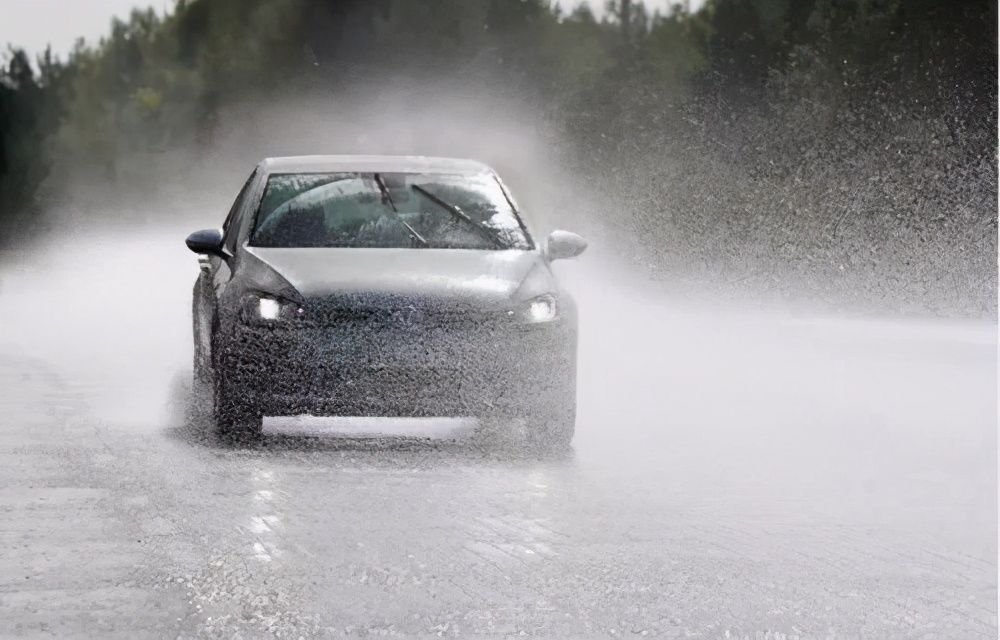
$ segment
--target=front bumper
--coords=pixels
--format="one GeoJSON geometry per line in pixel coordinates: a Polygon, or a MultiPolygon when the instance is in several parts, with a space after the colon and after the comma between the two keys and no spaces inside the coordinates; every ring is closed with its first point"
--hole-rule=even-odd
{"type": "Polygon", "coordinates": [[[261,415],[446,416],[533,415],[546,407],[575,405],[576,333],[574,324],[561,319],[542,326],[494,326],[487,323],[408,327],[341,324],[301,327],[236,324],[220,344],[215,366],[248,405],[261,415]]]}

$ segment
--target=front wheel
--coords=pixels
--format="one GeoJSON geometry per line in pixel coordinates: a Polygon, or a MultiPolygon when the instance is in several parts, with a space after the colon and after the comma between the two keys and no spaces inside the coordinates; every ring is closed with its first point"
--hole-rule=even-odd
{"type": "Polygon", "coordinates": [[[570,406],[548,411],[540,411],[531,413],[495,414],[480,419],[480,428],[477,434],[477,442],[482,446],[492,449],[506,449],[511,448],[528,454],[535,453],[546,454],[563,452],[569,449],[575,432],[575,407],[570,406]]]}
{"type": "Polygon", "coordinates": [[[527,443],[530,448],[541,451],[562,451],[569,448],[575,433],[575,407],[563,407],[552,411],[543,411],[529,419],[526,435],[527,443]]]}
{"type": "Polygon", "coordinates": [[[250,440],[259,437],[262,433],[262,416],[245,397],[241,390],[231,383],[223,370],[216,369],[214,377],[214,417],[217,430],[220,436],[227,438],[239,440],[250,440]]]}

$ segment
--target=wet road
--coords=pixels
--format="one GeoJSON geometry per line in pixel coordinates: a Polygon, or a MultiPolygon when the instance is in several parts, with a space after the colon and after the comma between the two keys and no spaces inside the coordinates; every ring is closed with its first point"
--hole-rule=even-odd
{"type": "MultiPolygon", "coordinates": [[[[160,238],[130,241],[130,256],[82,261],[61,253],[7,257],[0,288],[0,532],[0,637],[464,637],[925,638],[996,638],[996,343],[992,324],[817,320],[678,309],[640,292],[615,290],[610,270],[564,269],[581,305],[580,422],[573,452],[546,460],[423,438],[363,440],[329,436],[329,429],[351,430],[352,423],[269,424],[269,434],[259,447],[231,447],[215,441],[187,414],[188,308],[194,261],[160,238]]],[[[411,428],[442,430],[452,424],[422,423],[411,428]]]]}

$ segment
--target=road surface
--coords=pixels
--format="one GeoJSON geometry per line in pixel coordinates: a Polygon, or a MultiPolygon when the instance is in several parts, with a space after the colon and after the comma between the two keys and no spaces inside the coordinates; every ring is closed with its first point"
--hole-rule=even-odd
{"type": "MultiPolygon", "coordinates": [[[[996,341],[992,323],[821,319],[690,308],[626,286],[626,275],[582,262],[559,266],[581,301],[580,424],[573,452],[548,460],[424,438],[351,439],[330,434],[380,425],[347,421],[267,422],[268,435],[258,447],[232,447],[216,441],[188,414],[189,294],[196,267],[177,236],[137,232],[106,252],[85,242],[61,243],[5,258],[0,273],[0,636],[17,638],[604,637],[727,638],[997,638],[996,341]]],[[[432,421],[384,425],[442,435],[458,424],[432,421]]]]}

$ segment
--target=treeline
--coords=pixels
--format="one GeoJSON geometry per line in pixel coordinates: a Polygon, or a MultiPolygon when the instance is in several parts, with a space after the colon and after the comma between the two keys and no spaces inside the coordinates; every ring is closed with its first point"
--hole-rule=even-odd
{"type": "Polygon", "coordinates": [[[112,180],[132,152],[154,152],[191,144],[210,145],[226,105],[310,90],[336,91],[401,77],[487,80],[544,106],[553,127],[571,141],[565,160],[583,179],[595,178],[609,202],[629,203],[620,223],[654,244],[648,256],[675,274],[704,265],[773,279],[774,264],[798,264],[798,276],[823,292],[852,269],[878,277],[905,278],[890,265],[898,261],[927,270],[921,286],[959,292],[950,304],[989,308],[995,297],[996,101],[996,3],[989,0],[710,0],[693,13],[678,4],[665,14],[651,13],[639,0],[614,0],[599,20],[584,6],[566,14],[546,0],[178,0],[172,12],[135,11],[96,46],[78,46],[65,61],[10,50],[0,77],[0,226],[29,221],[47,175],[61,163],[84,168],[112,180]],[[903,245],[911,242],[935,247],[919,255],[903,245]],[[933,272],[951,268],[947,284],[933,272]],[[957,251],[986,253],[988,262],[957,251]]]}
{"type": "Polygon", "coordinates": [[[115,20],[108,35],[95,46],[78,45],[66,61],[53,60],[47,52],[34,68],[24,50],[11,50],[0,78],[0,137],[3,163],[0,167],[0,191],[5,213],[18,209],[33,194],[55,158],[100,168],[111,177],[128,152],[210,142],[220,110],[228,104],[318,87],[335,90],[364,80],[411,75],[490,78],[517,92],[533,92],[554,104],[576,102],[580,94],[600,85],[603,92],[613,92],[613,69],[629,56],[619,19],[624,14],[631,25],[629,44],[649,63],[644,65],[646,80],[658,86],[677,87],[704,63],[702,19],[686,15],[650,16],[640,2],[599,23],[586,7],[565,16],[544,0],[179,0],[171,13],[162,16],[151,10],[135,10],[127,21],[115,20]]]}

